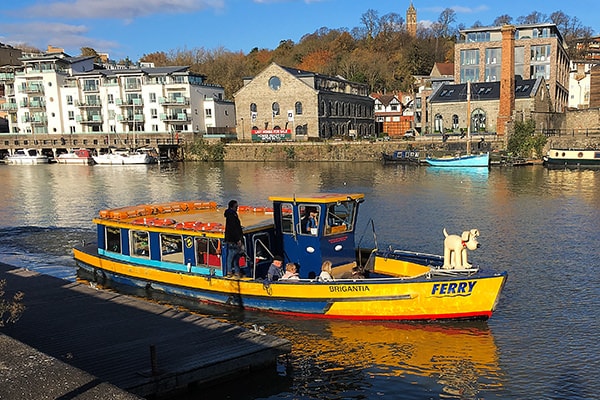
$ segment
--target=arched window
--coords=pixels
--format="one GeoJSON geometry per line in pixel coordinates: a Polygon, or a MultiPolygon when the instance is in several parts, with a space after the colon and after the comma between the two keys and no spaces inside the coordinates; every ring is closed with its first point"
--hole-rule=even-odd
{"type": "Polygon", "coordinates": [[[272,105],[273,116],[276,116],[280,114],[280,108],[278,103],[276,102],[275,101],[272,105]]]}
{"type": "Polygon", "coordinates": [[[298,115],[302,115],[303,111],[302,103],[300,102],[296,102],[295,105],[295,114],[298,115]]]}
{"type": "Polygon", "coordinates": [[[443,118],[441,114],[436,114],[434,120],[434,132],[437,132],[444,133],[443,118]]]}
{"type": "Polygon", "coordinates": [[[257,112],[257,105],[255,103],[251,103],[250,106],[250,111],[253,112],[257,112]]]}
{"type": "Polygon", "coordinates": [[[459,119],[458,115],[454,114],[452,117],[452,125],[453,129],[458,129],[459,127],[459,119]]]}
{"type": "Polygon", "coordinates": [[[481,109],[478,108],[473,111],[471,115],[471,132],[482,132],[486,130],[486,116],[485,112],[481,109]]]}

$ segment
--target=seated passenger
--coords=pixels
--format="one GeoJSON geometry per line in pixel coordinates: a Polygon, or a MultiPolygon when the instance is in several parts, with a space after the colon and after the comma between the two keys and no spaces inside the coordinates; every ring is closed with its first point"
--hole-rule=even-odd
{"type": "Polygon", "coordinates": [[[292,263],[287,263],[285,267],[285,271],[284,275],[279,279],[283,280],[299,280],[300,278],[298,273],[296,264],[292,263]]]}
{"type": "Polygon", "coordinates": [[[331,274],[332,272],[332,262],[328,260],[325,260],[322,265],[321,272],[318,278],[319,281],[323,281],[325,282],[334,280],[331,274]]]}

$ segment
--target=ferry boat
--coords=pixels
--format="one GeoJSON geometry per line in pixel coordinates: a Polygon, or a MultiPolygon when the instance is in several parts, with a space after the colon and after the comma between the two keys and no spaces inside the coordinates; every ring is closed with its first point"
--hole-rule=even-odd
{"type": "Polygon", "coordinates": [[[545,166],[549,168],[600,168],[600,149],[564,149],[552,148],[547,153],[543,160],[545,166]]]}
{"type": "Polygon", "coordinates": [[[244,274],[237,276],[226,265],[228,247],[224,243],[224,210],[214,202],[197,201],[150,204],[103,210],[93,219],[97,232],[97,243],[78,246],[73,250],[80,277],[102,284],[126,285],[156,291],[190,300],[298,316],[359,320],[411,320],[488,319],[495,309],[508,273],[482,269],[477,266],[460,269],[445,268],[443,256],[390,248],[358,251],[355,245],[355,230],[359,209],[364,201],[364,195],[359,193],[320,193],[289,196],[270,196],[271,207],[239,206],[238,213],[243,226],[245,252],[237,261],[244,274]],[[275,256],[284,257],[284,263],[295,263],[299,266],[300,280],[267,280],[267,270],[275,256]],[[333,281],[323,281],[318,278],[324,260],[332,262],[333,281]],[[310,214],[316,218],[317,228],[307,229],[303,220],[310,214]]]}

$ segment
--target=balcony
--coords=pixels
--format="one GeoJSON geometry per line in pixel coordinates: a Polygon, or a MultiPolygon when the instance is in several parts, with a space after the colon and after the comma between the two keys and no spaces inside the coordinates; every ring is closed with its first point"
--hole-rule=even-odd
{"type": "Polygon", "coordinates": [[[77,100],[74,102],[76,107],[85,108],[102,107],[102,102],[98,99],[99,100],[87,101],[83,101],[77,100]]]}
{"type": "Polygon", "coordinates": [[[43,100],[32,100],[30,101],[29,102],[29,108],[32,109],[45,109],[45,101],[43,100]]]}
{"type": "Polygon", "coordinates": [[[102,116],[100,115],[90,115],[86,116],[78,115],[76,116],[76,120],[78,123],[85,124],[101,124],[102,122],[102,116]]]}
{"type": "Polygon", "coordinates": [[[22,87],[22,91],[25,93],[30,94],[41,94],[44,92],[43,88],[44,89],[42,84],[31,84],[22,87]]]}
{"type": "Polygon", "coordinates": [[[18,109],[18,105],[15,103],[5,102],[7,103],[4,103],[0,104],[0,109],[1,111],[12,112],[16,112],[18,109]]]}
{"type": "Polygon", "coordinates": [[[164,122],[187,122],[191,121],[191,118],[185,113],[178,113],[174,114],[160,114],[160,120],[164,122]]]}
{"type": "Polygon", "coordinates": [[[117,121],[124,123],[135,122],[144,122],[145,120],[144,115],[142,114],[136,114],[134,115],[117,115],[117,121]]]}
{"type": "Polygon", "coordinates": [[[13,73],[0,73],[0,81],[4,82],[9,81],[7,82],[14,81],[15,74],[13,73]]]}
{"type": "Polygon", "coordinates": [[[179,97],[166,97],[168,98],[163,97],[159,98],[159,104],[163,105],[164,106],[181,106],[185,105],[186,106],[190,104],[190,101],[188,97],[181,96],[179,97]]]}
{"type": "Polygon", "coordinates": [[[115,104],[120,107],[139,107],[143,106],[143,100],[140,98],[135,98],[127,100],[121,99],[122,98],[119,98],[115,99],[115,104]]]}

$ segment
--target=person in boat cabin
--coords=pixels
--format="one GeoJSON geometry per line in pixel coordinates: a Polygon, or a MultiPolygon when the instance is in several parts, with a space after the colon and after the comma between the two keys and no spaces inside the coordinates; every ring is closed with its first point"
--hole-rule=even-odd
{"type": "Polygon", "coordinates": [[[299,280],[300,278],[298,273],[296,264],[292,263],[287,263],[285,268],[285,272],[281,278],[281,280],[299,280]]]}
{"type": "Polygon", "coordinates": [[[272,263],[269,268],[267,275],[267,279],[270,281],[276,281],[282,278],[283,274],[282,268],[283,264],[283,258],[280,256],[276,255],[273,259],[272,263]]]}
{"type": "Polygon", "coordinates": [[[225,226],[224,239],[227,249],[227,257],[226,264],[228,273],[233,273],[238,276],[240,275],[239,257],[244,253],[242,240],[243,238],[243,232],[240,220],[237,212],[238,208],[238,202],[235,200],[230,200],[228,204],[228,208],[225,210],[224,215],[226,221],[225,226]]]}
{"type": "Polygon", "coordinates": [[[318,212],[316,208],[310,207],[306,207],[305,210],[304,216],[302,219],[302,233],[312,234],[317,235],[315,230],[318,226],[318,212]]]}
{"type": "Polygon", "coordinates": [[[328,260],[325,260],[322,264],[321,272],[318,278],[321,281],[325,281],[325,282],[334,280],[332,274],[332,262],[328,260]]]}

